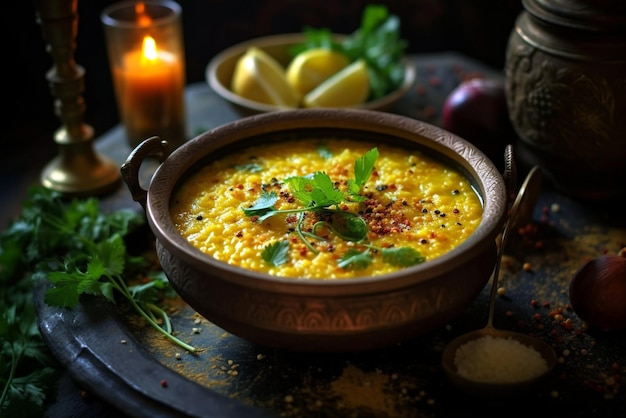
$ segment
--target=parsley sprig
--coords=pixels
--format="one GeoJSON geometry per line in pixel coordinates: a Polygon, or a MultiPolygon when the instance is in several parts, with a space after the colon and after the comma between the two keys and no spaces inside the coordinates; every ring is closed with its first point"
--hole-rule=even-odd
{"type": "MultiPolygon", "coordinates": [[[[292,195],[303,206],[290,209],[278,209],[274,206],[278,200],[277,192],[263,189],[258,199],[249,207],[241,207],[247,217],[253,217],[259,222],[280,214],[294,214],[298,215],[295,232],[311,252],[319,255],[319,251],[309,240],[325,241],[326,239],[316,233],[322,228],[326,228],[345,241],[357,243],[366,249],[360,251],[354,248],[349,250],[338,261],[338,266],[345,269],[349,268],[362,269],[366,268],[373,262],[373,253],[380,253],[384,262],[401,267],[406,267],[424,262],[425,258],[413,247],[379,247],[365,241],[369,231],[366,221],[357,214],[339,208],[344,202],[362,202],[366,199],[361,193],[362,188],[370,178],[379,154],[378,148],[374,147],[356,160],[354,166],[354,178],[348,179],[345,190],[338,188],[327,173],[318,171],[309,176],[294,176],[286,178],[284,182],[289,188],[292,195]],[[316,213],[319,218],[313,225],[310,232],[302,229],[306,213],[316,213]]],[[[289,241],[277,241],[267,245],[262,254],[263,261],[276,267],[289,261],[288,253],[289,241]]]]}

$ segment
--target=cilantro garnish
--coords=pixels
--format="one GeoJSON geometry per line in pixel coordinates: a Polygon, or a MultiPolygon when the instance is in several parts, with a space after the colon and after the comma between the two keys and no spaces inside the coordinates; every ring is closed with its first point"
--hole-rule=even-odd
{"type": "Polygon", "coordinates": [[[269,264],[273,266],[278,266],[286,263],[289,259],[288,253],[289,245],[288,241],[277,241],[277,242],[267,245],[264,250],[262,256],[263,260],[269,264]]]}
{"type": "MultiPolygon", "coordinates": [[[[324,241],[323,237],[317,234],[318,230],[325,228],[343,240],[361,245],[363,250],[352,248],[337,261],[340,268],[365,269],[373,260],[373,255],[380,253],[383,261],[394,266],[405,267],[425,262],[424,257],[412,247],[388,248],[381,248],[365,242],[369,232],[367,224],[363,218],[355,213],[340,209],[340,205],[347,202],[363,202],[366,198],[359,193],[372,175],[379,152],[375,146],[356,160],[354,166],[354,178],[348,179],[345,191],[337,187],[327,173],[319,171],[307,176],[296,176],[288,177],[284,181],[293,197],[303,206],[291,209],[276,209],[275,205],[279,197],[274,191],[268,192],[264,189],[258,199],[249,207],[242,208],[245,215],[259,222],[279,214],[297,214],[297,221],[295,232],[311,252],[318,255],[319,251],[309,240],[324,241]],[[302,226],[307,213],[315,213],[317,217],[310,232],[303,230],[302,226]]],[[[281,241],[266,245],[262,254],[263,260],[270,265],[277,266],[288,262],[289,241],[281,241]]]]}
{"type": "Polygon", "coordinates": [[[191,352],[196,349],[172,335],[172,327],[167,313],[155,304],[160,298],[173,292],[162,271],[151,267],[144,257],[128,253],[125,239],[145,224],[145,218],[135,211],[121,210],[110,213],[101,212],[96,198],[64,200],[60,193],[38,186],[30,189],[21,214],[0,234],[0,302],[8,308],[0,315],[0,390],[0,415],[16,416],[41,416],[45,392],[52,382],[50,378],[53,374],[51,356],[38,331],[36,314],[32,299],[33,281],[48,280],[52,283],[43,300],[51,306],[73,308],[83,294],[99,295],[114,303],[116,296],[121,296],[156,329],[178,345],[191,352]],[[135,276],[145,278],[148,282],[129,287],[124,279],[135,276]]]}

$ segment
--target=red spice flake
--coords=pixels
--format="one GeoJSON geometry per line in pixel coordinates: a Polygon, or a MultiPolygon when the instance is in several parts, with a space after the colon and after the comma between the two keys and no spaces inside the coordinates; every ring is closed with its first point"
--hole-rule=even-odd
{"type": "Polygon", "coordinates": [[[554,317],[558,315],[562,315],[563,311],[563,309],[562,307],[558,307],[551,311],[550,315],[554,317]]]}
{"type": "Polygon", "coordinates": [[[550,302],[548,301],[544,301],[546,302],[543,302],[542,306],[545,308],[549,308],[550,306],[550,302]]]}
{"type": "Polygon", "coordinates": [[[567,330],[571,330],[573,328],[573,324],[571,318],[568,318],[561,322],[561,326],[567,330]]]}
{"type": "Polygon", "coordinates": [[[164,379],[163,378],[160,382],[161,387],[166,388],[168,385],[167,381],[164,379]]]}
{"type": "Polygon", "coordinates": [[[433,75],[435,76],[430,77],[429,80],[429,84],[433,87],[438,87],[442,84],[441,79],[439,76],[433,75]]]}
{"type": "Polygon", "coordinates": [[[536,313],[533,315],[533,319],[537,321],[539,321],[541,319],[542,315],[538,313],[536,313]]]}
{"type": "Polygon", "coordinates": [[[424,107],[424,116],[427,118],[431,118],[437,115],[437,111],[435,107],[431,105],[428,105],[424,107]]]}
{"type": "Polygon", "coordinates": [[[426,94],[427,90],[425,86],[424,85],[420,83],[415,86],[415,91],[418,95],[422,96],[426,94]]]}
{"type": "Polygon", "coordinates": [[[238,184],[237,183],[236,188],[242,190],[244,187],[244,185],[242,184],[238,184]]]}
{"type": "Polygon", "coordinates": [[[243,235],[244,234],[240,231],[239,230],[236,234],[237,239],[238,238],[241,238],[243,235]]]}
{"type": "Polygon", "coordinates": [[[531,306],[535,308],[539,307],[537,306],[539,305],[537,300],[533,299],[530,302],[531,306]]]}

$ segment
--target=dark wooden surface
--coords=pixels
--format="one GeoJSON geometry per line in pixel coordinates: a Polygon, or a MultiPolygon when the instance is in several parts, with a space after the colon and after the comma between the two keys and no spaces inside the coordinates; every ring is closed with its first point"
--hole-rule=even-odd
{"type": "MultiPolygon", "coordinates": [[[[568,307],[568,280],[585,259],[607,252],[616,252],[626,244],[626,221],[618,212],[618,202],[582,202],[563,196],[545,181],[530,228],[522,235],[514,236],[502,270],[506,296],[497,300],[495,326],[534,334],[552,344],[561,360],[546,383],[512,400],[478,398],[459,392],[444,376],[439,363],[444,345],[458,335],[483,326],[487,317],[487,287],[461,316],[439,330],[386,349],[359,353],[328,355],[299,354],[257,346],[224,331],[201,318],[182,302],[172,300],[174,328],[184,335],[191,335],[192,344],[203,349],[197,356],[184,353],[177,360],[175,347],[168,345],[130,313],[93,302],[70,314],[58,312],[39,302],[42,331],[72,379],[63,379],[58,401],[49,409],[49,417],[108,416],[119,411],[135,417],[184,416],[369,417],[435,417],[487,415],[526,416],[549,413],[565,416],[617,417],[626,415],[626,335],[622,333],[605,334],[581,329],[581,322],[568,307]],[[163,379],[170,381],[166,390],[158,384],[163,379]],[[86,399],[79,396],[82,389],[89,395],[86,399]]],[[[393,111],[437,124],[443,98],[465,75],[476,72],[497,77],[500,73],[458,54],[414,55],[419,74],[414,88],[393,111]]],[[[188,86],[189,137],[239,117],[203,83],[188,86]]],[[[98,140],[98,150],[122,163],[130,151],[119,125],[98,140]]],[[[129,192],[123,187],[101,201],[109,209],[139,206],[130,200],[129,192]]]]}

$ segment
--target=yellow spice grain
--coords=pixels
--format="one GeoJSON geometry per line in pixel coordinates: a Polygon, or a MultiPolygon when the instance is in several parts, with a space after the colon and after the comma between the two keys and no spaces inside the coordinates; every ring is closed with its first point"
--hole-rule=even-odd
{"type": "Polygon", "coordinates": [[[354,162],[373,147],[378,147],[379,153],[372,176],[360,192],[369,199],[364,203],[346,202],[340,209],[362,214],[368,225],[368,242],[379,247],[410,246],[419,251],[428,261],[447,253],[469,237],[479,225],[483,211],[480,199],[462,174],[418,151],[393,146],[346,139],[327,138],[294,141],[288,144],[279,142],[244,149],[208,164],[189,177],[176,191],[170,204],[171,217],[177,229],[195,247],[218,260],[247,269],[284,277],[320,279],[333,279],[385,274],[399,269],[376,257],[370,266],[362,270],[338,267],[338,259],[350,249],[358,249],[359,245],[342,239],[328,231],[319,232],[324,238],[314,242],[319,254],[309,251],[294,232],[296,216],[277,215],[260,222],[244,214],[242,208],[252,206],[264,190],[274,190],[280,197],[275,206],[279,209],[302,207],[282,181],[291,176],[306,176],[319,171],[326,172],[338,188],[344,187],[347,179],[354,178],[354,162]],[[272,266],[262,260],[262,251],[269,243],[289,240],[289,262],[279,266],[272,266]]]}

